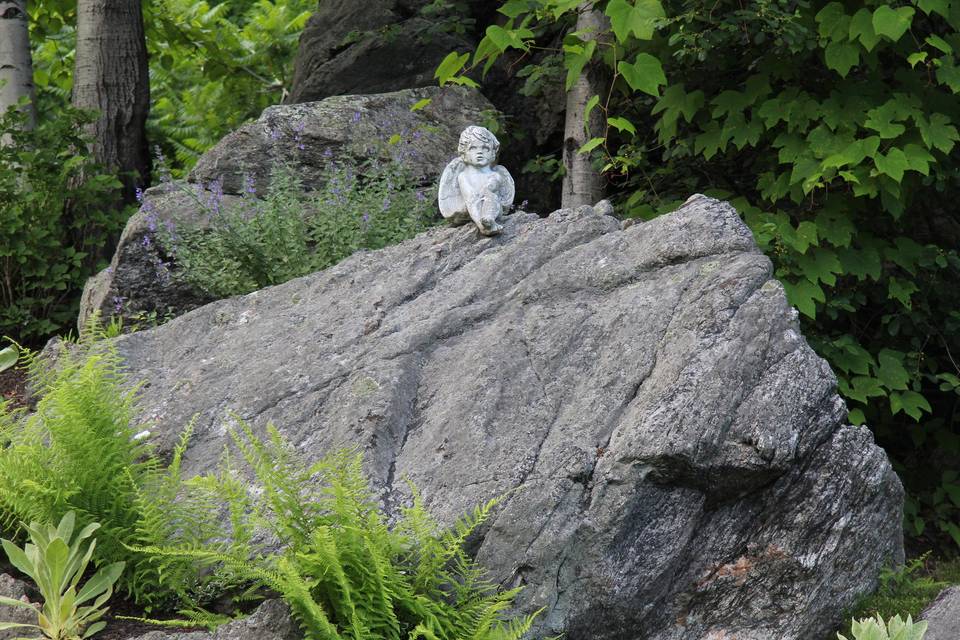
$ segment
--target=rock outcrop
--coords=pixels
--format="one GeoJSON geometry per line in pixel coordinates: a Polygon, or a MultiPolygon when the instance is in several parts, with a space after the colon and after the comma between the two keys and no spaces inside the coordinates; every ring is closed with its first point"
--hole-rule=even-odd
{"type": "Polygon", "coordinates": [[[445,523],[484,500],[510,492],[477,545],[477,557],[503,586],[526,585],[518,604],[524,612],[546,606],[538,627],[543,634],[565,632],[569,640],[817,640],[825,637],[858,595],[873,588],[880,567],[902,560],[902,487],[866,428],[848,426],[830,367],[809,348],[769,263],[732,206],[698,195],[673,214],[627,228],[589,207],[558,211],[545,219],[523,213],[508,217],[502,236],[481,239],[471,228],[438,228],[392,248],[357,254],[329,270],[248,295],[212,303],[158,328],[118,339],[132,378],[147,382],[141,415],[166,449],[193,415],[199,416],[183,470],[190,474],[213,469],[220,455],[231,410],[260,429],[270,420],[310,459],[347,444],[362,447],[370,476],[390,511],[406,500],[406,478],[418,485],[429,509],[445,523]]]}
{"type": "MultiPolygon", "coordinates": [[[[0,596],[25,601],[36,601],[37,596],[28,584],[5,573],[0,573],[0,596]]],[[[0,621],[5,622],[36,625],[39,621],[36,612],[23,608],[4,604],[0,604],[0,621]]],[[[11,640],[21,637],[38,635],[29,629],[21,628],[0,630],[0,640],[11,640]]]]}
{"type": "Polygon", "coordinates": [[[934,602],[929,605],[921,614],[920,619],[928,622],[928,628],[923,640],[957,640],[960,636],[960,586],[953,586],[942,591],[934,602]]]}
{"type": "Polygon", "coordinates": [[[250,616],[230,622],[220,627],[214,632],[172,632],[168,630],[152,631],[129,640],[300,640],[304,637],[291,617],[288,607],[279,600],[268,600],[258,607],[250,616]]]}
{"type": "Polygon", "coordinates": [[[314,103],[274,106],[265,110],[259,119],[230,134],[200,158],[190,177],[193,184],[172,181],[146,191],[140,210],[127,223],[109,267],[89,280],[83,292],[78,323],[82,328],[95,311],[103,317],[122,316],[127,326],[146,325],[177,316],[214,299],[186,281],[177,263],[174,248],[166,245],[175,224],[204,225],[214,208],[227,208],[238,204],[241,196],[265,193],[274,164],[282,161],[302,182],[307,191],[322,183],[332,161],[356,166],[373,158],[399,160],[413,176],[423,176],[423,183],[433,184],[456,151],[459,134],[468,125],[481,123],[493,113],[493,106],[476,90],[459,87],[435,87],[375,95],[340,96],[314,103]],[[426,107],[411,112],[411,107],[422,99],[431,99],[426,107]]]}

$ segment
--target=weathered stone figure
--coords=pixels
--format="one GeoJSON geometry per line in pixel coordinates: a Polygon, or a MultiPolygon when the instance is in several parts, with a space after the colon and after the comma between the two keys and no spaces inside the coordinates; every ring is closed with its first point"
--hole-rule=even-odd
{"type": "Polygon", "coordinates": [[[502,226],[498,221],[513,202],[515,191],[514,182],[509,172],[502,165],[495,165],[500,145],[494,134],[485,128],[477,126],[468,126],[460,135],[458,147],[458,157],[451,160],[441,175],[439,186],[439,205],[442,215],[454,224],[463,224],[472,220],[482,235],[492,236],[501,232],[502,226]]]}

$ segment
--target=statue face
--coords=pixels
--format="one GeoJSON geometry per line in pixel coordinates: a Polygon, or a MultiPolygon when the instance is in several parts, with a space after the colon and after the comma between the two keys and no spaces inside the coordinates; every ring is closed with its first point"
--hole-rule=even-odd
{"type": "Polygon", "coordinates": [[[492,165],[495,160],[495,148],[491,143],[484,141],[475,139],[470,141],[466,149],[463,154],[463,160],[465,163],[480,167],[492,165]]]}

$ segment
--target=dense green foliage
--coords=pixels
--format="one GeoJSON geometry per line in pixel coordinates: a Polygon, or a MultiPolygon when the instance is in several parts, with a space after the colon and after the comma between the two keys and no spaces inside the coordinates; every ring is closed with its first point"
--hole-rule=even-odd
{"type": "Polygon", "coordinates": [[[6,597],[0,597],[0,604],[33,610],[38,616],[38,624],[0,623],[0,629],[15,628],[34,628],[40,631],[50,640],[76,640],[90,637],[105,627],[107,622],[101,619],[107,611],[106,603],[113,593],[113,586],[123,571],[124,562],[115,562],[102,567],[80,585],[97,544],[94,538],[84,548],[84,543],[100,525],[92,522],[74,535],[76,514],[69,510],[56,525],[36,522],[24,526],[30,541],[22,549],[7,539],[2,540],[4,550],[12,565],[31,579],[38,588],[43,602],[42,606],[6,597]]]}
{"type": "Polygon", "coordinates": [[[35,413],[25,416],[23,410],[9,411],[0,403],[0,522],[7,533],[23,536],[18,522],[58,522],[67,511],[74,511],[81,528],[99,521],[99,558],[104,562],[125,561],[127,569],[118,582],[121,589],[142,604],[180,602],[199,579],[192,563],[157,563],[144,553],[131,551],[126,545],[137,545],[203,542],[190,524],[205,519],[208,506],[174,502],[171,487],[178,487],[179,454],[165,467],[154,454],[144,432],[137,433],[131,423],[137,390],[126,388],[119,357],[109,344],[96,339],[95,327],[77,344],[61,344],[53,370],[29,351],[23,355],[40,398],[35,413]]]}
{"type": "Polygon", "coordinates": [[[164,245],[171,248],[187,279],[204,291],[218,297],[242,294],[279,283],[329,267],[362,248],[377,249],[412,237],[436,222],[432,202],[398,162],[379,163],[375,161],[357,169],[331,162],[319,191],[307,193],[293,170],[281,164],[275,165],[267,193],[261,198],[255,197],[252,181],[248,181],[242,201],[234,206],[225,203],[216,184],[210,186],[212,197],[201,198],[187,186],[180,187],[193,197],[209,224],[200,227],[186,223],[178,224],[163,237],[164,245]]]}
{"type": "Polygon", "coordinates": [[[290,606],[306,637],[311,640],[367,639],[482,640],[519,640],[532,624],[533,616],[506,622],[502,617],[519,590],[501,591],[483,578],[483,572],[462,550],[469,535],[488,518],[497,501],[484,504],[445,532],[426,512],[415,490],[412,507],[406,508],[397,524],[389,529],[363,473],[361,455],[348,451],[331,454],[312,466],[304,463],[274,427],[268,427],[268,439],[260,440],[245,423],[231,432],[234,448],[263,491],[255,494],[246,490],[245,475],[228,454],[219,473],[191,480],[193,490],[208,492],[228,505],[230,531],[224,533],[237,543],[229,553],[197,549],[146,549],[163,557],[185,557],[218,564],[236,580],[278,592],[290,606]],[[253,535],[257,530],[269,532],[269,538],[253,535]]]}
{"type": "Polygon", "coordinates": [[[119,183],[114,176],[104,173],[85,152],[86,140],[78,131],[89,115],[65,106],[56,120],[44,120],[32,131],[23,131],[23,114],[14,110],[0,116],[0,137],[9,136],[10,144],[0,145],[0,315],[0,334],[25,342],[34,342],[72,326],[76,318],[80,291],[84,282],[104,260],[101,250],[119,235],[128,212],[116,211],[103,204],[109,202],[119,183]]]}
{"type": "Polygon", "coordinates": [[[530,92],[550,82],[572,83],[587,65],[602,66],[612,81],[609,92],[590,99],[588,111],[601,109],[607,124],[605,135],[589,141],[580,151],[593,154],[626,215],[647,218],[670,210],[694,191],[732,198],[773,263],[791,301],[803,315],[805,334],[834,368],[853,423],[868,423],[893,457],[910,490],[908,530],[920,536],[930,524],[960,545],[960,480],[954,470],[960,455],[960,436],[954,414],[960,395],[960,290],[954,285],[960,275],[960,224],[953,205],[959,185],[954,148],[960,137],[960,72],[954,52],[960,48],[960,3],[950,0],[827,2],[820,0],[599,0],[593,5],[610,20],[610,31],[598,40],[571,31],[579,1],[567,0],[508,0],[500,4],[503,25],[491,25],[473,55],[452,53],[436,71],[440,82],[473,83],[469,76],[512,50],[532,54],[558,30],[567,29],[562,49],[518,66],[530,92]]]}

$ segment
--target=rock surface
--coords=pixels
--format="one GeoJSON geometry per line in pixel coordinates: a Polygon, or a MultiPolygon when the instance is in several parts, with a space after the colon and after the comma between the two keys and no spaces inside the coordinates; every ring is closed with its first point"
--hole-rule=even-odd
{"type": "Polygon", "coordinates": [[[200,632],[172,633],[168,631],[152,631],[129,640],[301,640],[303,636],[296,624],[291,618],[288,607],[279,600],[270,600],[265,602],[252,614],[248,617],[234,621],[220,627],[214,633],[200,632]]]}
{"type": "MultiPolygon", "coordinates": [[[[0,573],[0,595],[17,600],[31,599],[33,591],[28,584],[4,573],[0,573]]],[[[36,625],[38,621],[37,614],[27,609],[6,605],[0,605],[0,621],[36,625]]],[[[40,638],[41,634],[35,630],[24,628],[15,628],[6,630],[0,630],[0,640],[10,640],[20,637],[40,638]]]]}
{"type": "Polygon", "coordinates": [[[297,53],[289,103],[318,100],[333,95],[386,92],[435,84],[434,71],[449,51],[472,49],[471,41],[435,28],[435,23],[419,12],[426,1],[408,0],[322,0],[305,27],[297,53]]]}
{"type": "Polygon", "coordinates": [[[332,157],[355,165],[375,157],[401,160],[414,176],[424,176],[425,182],[433,182],[456,151],[460,130],[471,124],[482,124],[494,115],[494,107],[477,90],[461,87],[431,87],[380,94],[337,96],[316,102],[268,107],[257,120],[229,134],[201,157],[190,175],[190,181],[205,183],[220,180],[224,193],[243,193],[245,175],[252,176],[259,192],[266,188],[271,170],[279,159],[292,167],[308,188],[321,182],[332,157]],[[410,108],[423,99],[431,99],[427,106],[414,112],[410,108]],[[395,135],[396,144],[388,143],[395,135]]]}
{"type": "Polygon", "coordinates": [[[960,639],[960,586],[953,586],[942,591],[934,602],[925,609],[919,619],[927,621],[929,626],[923,640],[955,640],[960,639]]]}
{"type": "Polygon", "coordinates": [[[569,640],[820,640],[860,593],[872,589],[881,566],[902,560],[902,487],[867,429],[848,426],[832,372],[801,337],[794,312],[745,225],[729,205],[698,195],[673,214],[627,228],[589,207],[558,211],[545,219],[522,213],[507,218],[503,235],[482,239],[470,228],[440,228],[394,247],[355,255],[329,270],[242,297],[209,304],[156,329],[122,337],[118,342],[133,377],[148,382],[141,414],[167,449],[193,414],[199,414],[184,466],[187,473],[213,469],[224,445],[228,410],[260,427],[271,420],[311,459],[344,444],[362,447],[369,474],[390,510],[405,500],[407,477],[420,487],[428,508],[447,524],[476,504],[514,489],[478,543],[477,557],[504,586],[526,584],[518,605],[527,612],[545,606],[537,629],[544,634],[564,632],[569,640]]]}
{"type": "Polygon", "coordinates": [[[121,316],[127,326],[146,325],[182,314],[214,299],[183,279],[172,250],[164,244],[171,224],[204,225],[215,205],[224,208],[238,204],[240,195],[265,192],[273,165],[278,161],[286,163],[309,189],[320,182],[326,169],[333,160],[356,165],[379,154],[384,159],[395,158],[426,183],[433,184],[456,151],[460,131],[468,125],[482,123],[494,107],[475,90],[455,87],[442,90],[435,87],[377,95],[341,96],[314,103],[269,107],[258,120],[232,133],[201,157],[190,177],[196,184],[166,183],[145,192],[140,211],[129,219],[108,268],[88,280],[82,296],[78,324],[82,328],[96,310],[104,317],[121,316]],[[425,97],[432,101],[424,108],[412,113],[410,107],[425,97]],[[395,133],[401,137],[397,144],[386,144],[395,133]]]}

